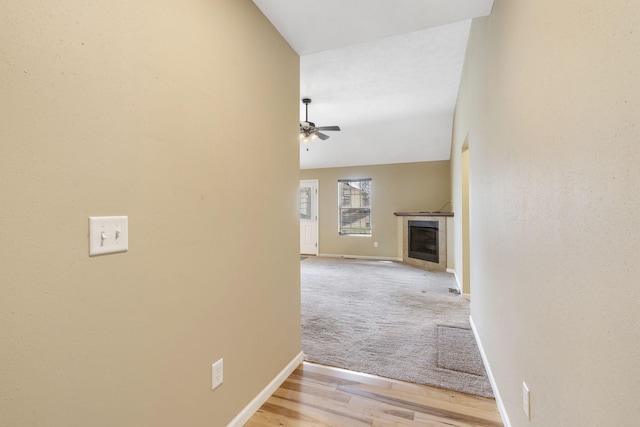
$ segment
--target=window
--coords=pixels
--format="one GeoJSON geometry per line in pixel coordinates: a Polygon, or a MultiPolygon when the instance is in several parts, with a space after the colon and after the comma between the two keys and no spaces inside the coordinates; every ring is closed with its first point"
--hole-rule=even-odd
{"type": "Polygon", "coordinates": [[[371,235],[371,178],[359,179],[338,180],[339,208],[339,235],[371,235]]]}
{"type": "Polygon", "coordinates": [[[311,207],[311,193],[312,187],[301,187],[299,192],[300,214],[300,219],[305,220],[311,220],[311,214],[312,216],[311,207]]]}

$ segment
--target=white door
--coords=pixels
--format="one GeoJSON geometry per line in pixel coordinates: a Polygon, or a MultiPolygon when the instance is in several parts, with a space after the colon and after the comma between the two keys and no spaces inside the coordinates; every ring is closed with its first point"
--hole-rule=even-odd
{"type": "Polygon", "coordinates": [[[300,231],[300,254],[318,255],[318,211],[317,207],[318,197],[318,193],[317,189],[318,185],[318,180],[300,180],[299,199],[300,231]]]}

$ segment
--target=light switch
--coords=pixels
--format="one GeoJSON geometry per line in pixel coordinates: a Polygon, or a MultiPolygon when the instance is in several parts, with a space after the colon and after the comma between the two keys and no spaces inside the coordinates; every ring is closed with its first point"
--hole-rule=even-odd
{"type": "Polygon", "coordinates": [[[128,216],[103,216],[101,217],[89,217],[89,255],[91,256],[111,253],[124,252],[128,250],[128,216]]]}

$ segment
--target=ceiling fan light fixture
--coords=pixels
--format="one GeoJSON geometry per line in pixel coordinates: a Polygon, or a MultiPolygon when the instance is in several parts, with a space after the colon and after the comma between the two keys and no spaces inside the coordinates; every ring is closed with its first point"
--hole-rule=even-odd
{"type": "Polygon", "coordinates": [[[306,143],[311,142],[309,141],[320,139],[325,140],[329,138],[329,136],[318,131],[322,130],[331,131],[340,131],[340,126],[326,126],[316,127],[315,123],[309,121],[308,116],[308,106],[311,102],[311,98],[303,98],[302,101],[305,105],[305,121],[300,121],[300,129],[299,136],[300,140],[306,143]]]}

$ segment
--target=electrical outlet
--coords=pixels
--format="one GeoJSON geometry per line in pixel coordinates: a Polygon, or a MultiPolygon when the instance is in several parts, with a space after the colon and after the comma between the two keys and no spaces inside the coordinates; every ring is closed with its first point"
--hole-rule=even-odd
{"type": "Polygon", "coordinates": [[[524,412],[527,418],[527,420],[531,420],[531,416],[530,409],[531,409],[530,402],[530,391],[526,383],[524,381],[523,383],[523,389],[522,387],[523,393],[523,406],[524,412]]]}
{"type": "Polygon", "coordinates": [[[216,389],[216,388],[222,384],[223,380],[223,358],[212,364],[212,390],[216,389]]]}
{"type": "Polygon", "coordinates": [[[374,247],[377,248],[378,246],[378,242],[374,242],[374,247]]]}

